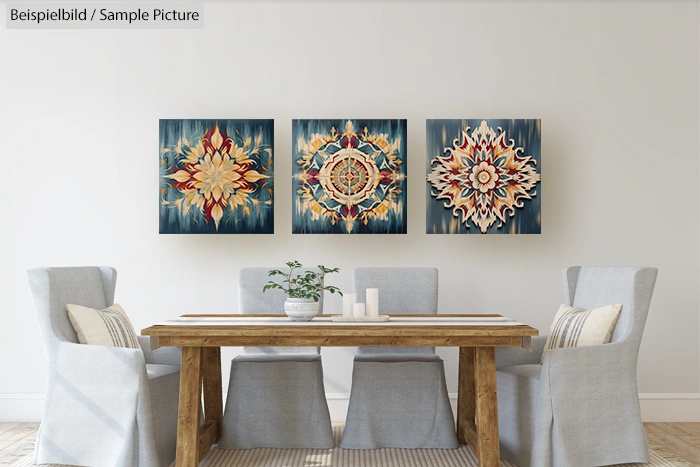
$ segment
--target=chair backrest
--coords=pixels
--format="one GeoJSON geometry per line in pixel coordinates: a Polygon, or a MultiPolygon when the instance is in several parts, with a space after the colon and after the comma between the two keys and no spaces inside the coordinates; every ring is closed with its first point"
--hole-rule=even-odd
{"type": "Polygon", "coordinates": [[[656,268],[614,267],[585,267],[577,266],[565,269],[563,273],[566,303],[576,308],[587,309],[618,303],[623,305],[620,315],[611,337],[611,342],[626,342],[638,349],[641,341],[658,271],[656,268]]]}
{"type": "MultiPolygon", "coordinates": [[[[358,268],[353,271],[353,289],[357,296],[357,302],[366,302],[366,288],[379,288],[379,314],[437,314],[438,308],[438,270],[434,268],[358,268]]],[[[357,355],[398,354],[434,354],[434,347],[358,347],[357,355]]]]}
{"type": "MultiPolygon", "coordinates": [[[[285,293],[278,289],[273,289],[263,292],[263,287],[271,280],[280,283],[281,276],[269,276],[269,271],[275,267],[266,268],[257,267],[253,268],[242,268],[239,273],[239,314],[284,314],[284,303],[287,297],[285,293]]],[[[318,354],[321,350],[317,347],[243,347],[243,354],[307,354],[311,353],[318,354]]],[[[317,268],[302,268],[295,272],[295,276],[309,271],[320,272],[317,268]]],[[[319,314],[323,314],[323,293],[319,300],[319,314]]]]}
{"type": "MultiPolygon", "coordinates": [[[[257,267],[253,268],[241,268],[239,275],[239,312],[242,314],[277,314],[284,313],[284,303],[287,297],[285,293],[278,289],[272,289],[263,293],[263,286],[271,280],[277,282],[281,282],[281,276],[269,276],[269,271],[276,268],[270,268],[257,267]]],[[[302,268],[295,272],[295,276],[310,271],[321,273],[317,268],[302,268]]],[[[319,300],[319,314],[323,314],[323,293],[319,300]]]]}
{"type": "Polygon", "coordinates": [[[75,304],[97,309],[103,309],[114,304],[114,298],[117,274],[116,269],[109,267],[64,267],[60,268],[39,268],[26,270],[48,361],[54,354],[59,341],[78,343],[77,335],[70,321],[66,308],[66,304],[75,304]]]}
{"type": "Polygon", "coordinates": [[[358,268],[353,271],[353,289],[357,296],[357,301],[361,303],[366,301],[366,288],[379,288],[379,314],[436,314],[438,303],[438,270],[434,268],[416,268],[358,268]]]}

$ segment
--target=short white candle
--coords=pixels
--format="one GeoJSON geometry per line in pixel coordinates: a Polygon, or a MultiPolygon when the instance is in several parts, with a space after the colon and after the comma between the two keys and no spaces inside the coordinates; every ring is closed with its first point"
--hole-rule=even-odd
{"type": "Polygon", "coordinates": [[[378,288],[367,288],[366,291],[366,312],[368,317],[376,318],[379,314],[378,305],[378,288]]]}
{"type": "Polygon", "coordinates": [[[353,317],[357,319],[358,318],[364,318],[365,316],[365,304],[363,303],[355,303],[353,306],[353,317]]]}
{"type": "Polygon", "coordinates": [[[353,306],[356,302],[356,294],[352,293],[353,294],[343,294],[343,318],[353,318],[353,306]]]}

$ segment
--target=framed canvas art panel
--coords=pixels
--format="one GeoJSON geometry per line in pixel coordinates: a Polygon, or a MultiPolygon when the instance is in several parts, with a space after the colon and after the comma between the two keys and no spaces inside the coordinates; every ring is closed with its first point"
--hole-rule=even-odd
{"type": "Polygon", "coordinates": [[[381,120],[340,119],[336,120],[293,120],[293,191],[292,195],[293,223],[293,233],[309,234],[406,234],[407,219],[406,188],[407,179],[406,158],[407,139],[406,120],[381,120]]]}
{"type": "Polygon", "coordinates": [[[541,234],[541,124],[539,119],[502,120],[498,119],[473,119],[457,120],[435,119],[426,121],[426,140],[427,152],[426,233],[450,234],[541,234]]]}
{"type": "Polygon", "coordinates": [[[274,120],[262,120],[227,119],[219,120],[190,119],[161,119],[159,127],[160,162],[159,187],[159,225],[161,234],[274,234],[274,185],[273,174],[274,120]]]}

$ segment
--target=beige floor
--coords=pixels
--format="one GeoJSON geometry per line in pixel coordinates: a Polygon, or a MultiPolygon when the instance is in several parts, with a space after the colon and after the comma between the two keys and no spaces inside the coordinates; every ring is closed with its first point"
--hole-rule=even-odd
{"type": "MultiPolygon", "coordinates": [[[[695,467],[700,467],[700,423],[650,423],[645,425],[650,443],[676,455],[695,467]]],[[[38,427],[38,423],[0,423],[0,466],[10,466],[19,459],[31,452],[38,427]]]]}

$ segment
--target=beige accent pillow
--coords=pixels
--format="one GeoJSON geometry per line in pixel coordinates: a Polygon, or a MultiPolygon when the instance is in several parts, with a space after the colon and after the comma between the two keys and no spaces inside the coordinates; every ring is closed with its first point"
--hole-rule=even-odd
{"type": "Polygon", "coordinates": [[[589,310],[581,310],[562,304],[558,310],[550,329],[542,356],[541,363],[543,362],[547,350],[551,349],[592,345],[605,344],[610,342],[611,335],[617,321],[622,308],[621,304],[609,305],[589,310]]]}
{"type": "Polygon", "coordinates": [[[78,305],[68,304],[66,308],[71,322],[77,334],[80,343],[85,344],[140,349],[136,333],[128,317],[119,304],[115,304],[103,310],[98,310],[78,305]]]}

